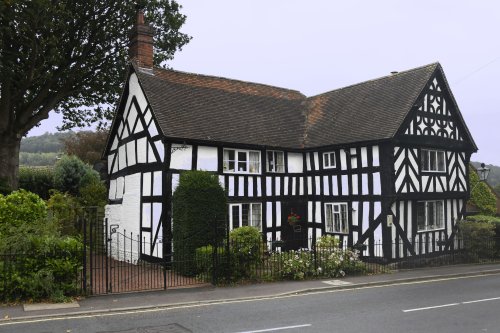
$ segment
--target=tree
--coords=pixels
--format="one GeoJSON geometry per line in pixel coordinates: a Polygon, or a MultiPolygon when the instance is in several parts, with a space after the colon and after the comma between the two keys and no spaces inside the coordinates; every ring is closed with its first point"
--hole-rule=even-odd
{"type": "Polygon", "coordinates": [[[94,132],[90,131],[84,131],[78,132],[74,135],[63,139],[64,152],[69,155],[75,155],[84,162],[88,164],[93,165],[100,160],[105,147],[108,134],[108,131],[104,130],[98,130],[94,132]]]}
{"type": "MultiPolygon", "coordinates": [[[[136,16],[133,0],[86,1],[69,0],[52,1],[46,0],[13,0],[0,2],[0,179],[4,179],[13,188],[17,188],[19,149],[21,138],[31,129],[47,118],[51,110],[63,115],[63,129],[87,125],[103,119],[110,119],[113,106],[117,103],[127,62],[128,33],[133,26],[136,16]]],[[[189,41],[190,37],[178,31],[187,19],[180,11],[181,7],[175,0],[150,0],[145,3],[146,20],[155,28],[155,64],[159,65],[169,59],[189,41]]]]}

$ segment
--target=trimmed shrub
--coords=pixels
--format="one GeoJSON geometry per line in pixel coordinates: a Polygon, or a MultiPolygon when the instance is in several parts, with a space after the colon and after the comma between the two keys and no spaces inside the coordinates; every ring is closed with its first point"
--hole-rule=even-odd
{"type": "Polygon", "coordinates": [[[53,167],[19,167],[19,187],[26,190],[34,193],[41,197],[42,199],[47,200],[49,197],[49,191],[54,188],[54,171],[53,167]]]}
{"type": "Polygon", "coordinates": [[[80,188],[93,182],[99,182],[99,174],[88,165],[75,156],[71,156],[65,155],[57,162],[54,171],[54,187],[62,192],[67,192],[73,195],[78,195],[80,188]]]}
{"type": "Polygon", "coordinates": [[[229,235],[230,241],[231,261],[233,264],[233,272],[234,278],[251,277],[252,273],[255,272],[255,267],[262,259],[265,252],[265,248],[261,233],[257,228],[250,226],[244,226],[232,230],[229,235]]]}
{"type": "Polygon", "coordinates": [[[467,255],[475,259],[488,258],[495,256],[496,251],[494,242],[495,230],[494,232],[495,227],[493,223],[487,222],[460,221],[458,225],[461,238],[463,239],[464,245],[467,255]]]}
{"type": "Polygon", "coordinates": [[[100,181],[95,181],[95,180],[79,188],[79,198],[81,205],[86,206],[104,207],[107,203],[108,197],[108,190],[104,184],[100,181]]]}
{"type": "MultiPolygon", "coordinates": [[[[214,276],[214,249],[212,245],[209,245],[196,249],[196,254],[195,258],[197,267],[198,276],[201,280],[208,281],[212,281],[214,276]]],[[[227,279],[231,277],[232,269],[230,265],[232,263],[228,259],[226,251],[224,247],[218,247],[216,256],[217,264],[217,271],[215,272],[217,281],[222,282],[228,282],[227,279]]]]}
{"type": "Polygon", "coordinates": [[[53,301],[64,301],[66,297],[79,294],[79,288],[78,277],[81,271],[83,245],[77,240],[70,237],[63,238],[50,236],[42,237],[29,237],[29,248],[22,252],[10,251],[4,254],[4,260],[0,262],[0,280],[4,281],[0,286],[0,294],[4,300],[40,300],[49,299],[53,301]]]}
{"type": "Polygon", "coordinates": [[[79,234],[79,226],[77,224],[77,218],[81,207],[78,200],[74,197],[67,193],[62,193],[56,190],[50,190],[51,196],[47,202],[47,206],[49,210],[49,214],[60,227],[60,230],[63,235],[72,235],[74,236],[79,234]]]}
{"type": "Polygon", "coordinates": [[[226,233],[226,224],[227,202],[224,190],[220,185],[217,176],[203,171],[188,171],[181,174],[178,186],[173,195],[173,227],[174,259],[178,264],[175,266],[179,272],[185,275],[197,275],[196,264],[194,259],[197,248],[222,242],[226,233]]]}
{"type": "Polygon", "coordinates": [[[35,194],[22,189],[21,190],[15,191],[6,196],[0,195],[0,233],[5,234],[6,230],[19,227],[23,223],[33,223],[38,220],[43,219],[47,216],[47,207],[44,201],[40,197],[35,194]]]}
{"type": "Polygon", "coordinates": [[[44,201],[36,194],[22,190],[13,192],[7,196],[0,195],[0,255],[0,293],[0,297],[7,300],[28,299],[38,300],[49,298],[55,300],[60,300],[66,296],[76,294],[79,288],[78,279],[81,264],[82,246],[78,240],[70,237],[60,238],[59,226],[55,220],[47,218],[47,207],[44,201]]]}

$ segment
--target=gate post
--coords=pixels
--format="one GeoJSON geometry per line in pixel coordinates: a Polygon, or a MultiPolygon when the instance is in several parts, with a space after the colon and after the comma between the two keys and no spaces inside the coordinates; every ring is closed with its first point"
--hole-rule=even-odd
{"type": "MultiPolygon", "coordinates": [[[[86,257],[87,251],[87,224],[85,219],[83,219],[83,254],[82,252],[83,258],[83,291],[86,296],[87,293],[87,255],[86,257]]],[[[78,219],[81,219],[81,216],[77,216],[78,219]]]]}
{"type": "Polygon", "coordinates": [[[110,243],[109,239],[108,238],[108,218],[105,218],[104,220],[105,234],[105,254],[104,252],[105,258],[105,278],[106,292],[108,292],[110,291],[108,266],[109,255],[108,254],[108,243],[110,243]]]}
{"type": "Polygon", "coordinates": [[[212,284],[215,285],[217,284],[217,279],[218,263],[217,259],[218,245],[218,236],[217,238],[218,232],[217,217],[215,216],[213,225],[214,227],[214,235],[212,259],[212,284]]]}

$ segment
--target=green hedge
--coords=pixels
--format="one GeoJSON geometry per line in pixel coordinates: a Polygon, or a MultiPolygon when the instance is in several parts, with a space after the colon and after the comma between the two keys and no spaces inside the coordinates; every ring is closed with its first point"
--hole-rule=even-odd
{"type": "Polygon", "coordinates": [[[32,192],[36,194],[45,200],[49,199],[49,191],[54,188],[54,171],[53,167],[19,167],[19,187],[28,191],[32,192]]]}
{"type": "Polygon", "coordinates": [[[82,244],[77,240],[73,238],[46,237],[38,238],[33,237],[30,242],[29,250],[22,252],[8,252],[1,254],[0,259],[0,298],[6,301],[25,300],[42,300],[49,299],[53,301],[63,301],[66,297],[77,295],[80,291],[80,278],[82,266],[82,244]]]}

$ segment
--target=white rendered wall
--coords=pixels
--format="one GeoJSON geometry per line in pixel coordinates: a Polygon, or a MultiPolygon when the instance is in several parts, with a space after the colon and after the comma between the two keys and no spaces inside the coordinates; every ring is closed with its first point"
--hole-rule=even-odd
{"type": "Polygon", "coordinates": [[[303,171],[303,157],[301,153],[287,153],[288,155],[288,169],[289,173],[302,173],[303,171]]]}
{"type": "Polygon", "coordinates": [[[217,164],[218,158],[217,147],[199,146],[198,148],[198,152],[197,169],[207,171],[217,171],[218,167],[218,162],[217,164]]]}
{"type": "MultiPolygon", "coordinates": [[[[186,170],[191,170],[192,164],[192,146],[188,145],[187,148],[176,150],[171,154],[171,158],[170,167],[171,169],[186,170]]],[[[183,145],[174,144],[173,143],[172,148],[177,148],[182,146],[183,145]]]]}

